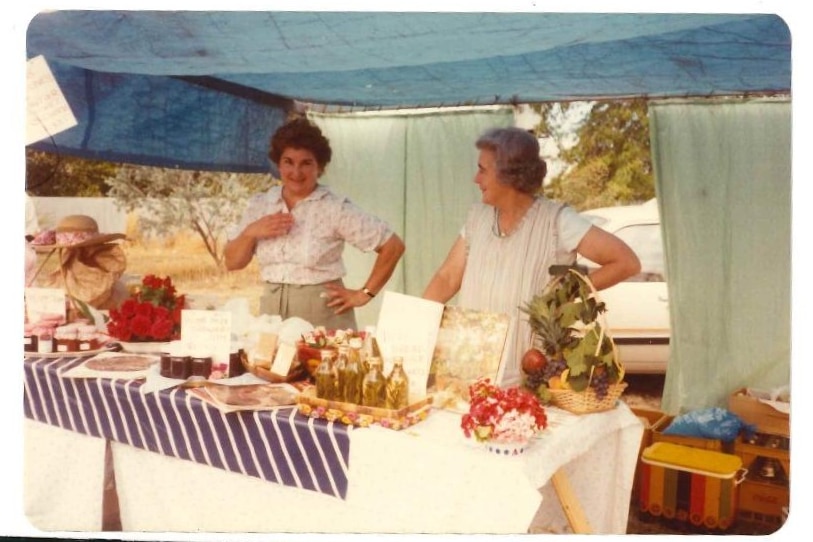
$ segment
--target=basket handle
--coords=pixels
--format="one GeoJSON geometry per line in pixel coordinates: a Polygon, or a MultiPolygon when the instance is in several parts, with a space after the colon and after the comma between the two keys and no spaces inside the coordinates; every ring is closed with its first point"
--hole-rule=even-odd
{"type": "MultiPolygon", "coordinates": [[[[619,372],[619,380],[623,380],[625,372],[623,366],[620,362],[616,345],[607,327],[605,313],[600,311],[597,316],[597,320],[600,325],[600,332],[599,339],[595,355],[598,355],[603,344],[605,335],[608,339],[612,349],[612,355],[613,362],[619,372]]],[[[597,290],[588,276],[574,267],[570,267],[568,271],[573,274],[582,282],[587,285],[590,290],[590,296],[598,301],[601,299],[597,290]]],[[[593,369],[591,368],[590,380],[592,380],[593,369]]]]}

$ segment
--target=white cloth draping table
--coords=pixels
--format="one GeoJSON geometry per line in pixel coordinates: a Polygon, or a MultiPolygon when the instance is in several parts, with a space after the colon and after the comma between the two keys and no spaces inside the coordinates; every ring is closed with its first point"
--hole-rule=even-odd
{"type": "MultiPolygon", "coordinates": [[[[459,414],[436,410],[423,422],[400,432],[376,427],[351,430],[347,498],[282,485],[115,442],[112,447],[123,531],[139,532],[333,532],[482,533],[525,533],[534,525],[534,531],[568,532],[567,522],[549,481],[558,468],[564,469],[595,533],[625,533],[635,466],[643,427],[623,402],[611,411],[579,416],[548,408],[551,426],[519,457],[496,456],[462,435],[459,414]]],[[[26,513],[38,528],[62,530],[88,530],[94,519],[76,517],[77,512],[94,515],[100,505],[85,502],[85,508],[47,510],[41,499],[41,485],[55,483],[27,474],[47,471],[49,461],[58,461],[61,467],[99,477],[98,450],[92,458],[49,454],[42,450],[59,449],[64,442],[89,439],[89,448],[103,446],[103,440],[26,420],[26,448],[41,451],[26,458],[26,513]]],[[[89,498],[90,492],[68,487],[60,489],[61,499],[89,498]]]]}

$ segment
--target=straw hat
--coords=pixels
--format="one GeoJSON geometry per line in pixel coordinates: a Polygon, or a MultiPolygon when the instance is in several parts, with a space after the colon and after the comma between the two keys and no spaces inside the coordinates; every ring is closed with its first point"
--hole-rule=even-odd
{"type": "Polygon", "coordinates": [[[54,230],[48,230],[37,235],[31,242],[36,250],[43,251],[63,248],[80,248],[94,246],[125,238],[125,234],[104,234],[100,233],[96,220],[86,215],[69,215],[61,219],[54,230]]]}

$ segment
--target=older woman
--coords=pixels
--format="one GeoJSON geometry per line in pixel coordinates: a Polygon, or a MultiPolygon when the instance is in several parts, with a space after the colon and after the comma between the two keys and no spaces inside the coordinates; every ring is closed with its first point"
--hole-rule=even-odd
{"type": "Polygon", "coordinates": [[[639,272],[640,263],[634,252],[620,239],[594,226],[571,208],[537,195],[546,173],[546,163],[540,158],[538,140],[526,131],[516,128],[500,128],[486,131],[475,143],[479,150],[478,171],[474,180],[481,190],[482,202],[472,206],[464,226],[447,257],[424,291],[423,297],[444,303],[459,292],[458,304],[465,308],[510,314],[513,320],[503,353],[503,385],[512,385],[521,381],[520,356],[531,345],[531,328],[519,308],[543,289],[550,279],[549,267],[554,264],[573,264],[578,252],[601,266],[589,275],[596,289],[609,287],[639,272]]]}
{"type": "Polygon", "coordinates": [[[225,263],[229,270],[242,269],[257,255],[262,280],[267,283],[260,304],[260,313],[278,314],[284,318],[298,316],[315,325],[322,325],[330,329],[357,328],[354,308],[365,305],[385,286],[404,251],[404,243],[386,222],[362,210],[345,197],[338,195],[318,182],[331,158],[332,152],[329,142],[318,127],[303,118],[297,118],[280,127],[271,139],[269,157],[278,167],[282,184],[252,198],[240,223],[234,228],[225,249],[225,263]],[[353,289],[345,288],[342,278],[346,273],[342,258],[345,241],[363,251],[375,251],[377,256],[368,278],[361,287],[353,289]]]}

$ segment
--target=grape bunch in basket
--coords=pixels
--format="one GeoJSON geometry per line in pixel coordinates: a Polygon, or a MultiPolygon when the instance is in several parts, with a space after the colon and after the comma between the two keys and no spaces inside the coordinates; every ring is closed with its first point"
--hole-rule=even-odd
{"type": "Polygon", "coordinates": [[[608,333],[604,319],[606,308],[589,279],[577,270],[570,267],[565,273],[553,277],[541,293],[536,295],[521,308],[528,316],[533,335],[532,343],[523,356],[521,364],[524,376],[524,386],[535,393],[542,401],[579,413],[606,410],[613,407],[626,386],[623,381],[624,369],[618,358],[614,341],[608,333]]]}

